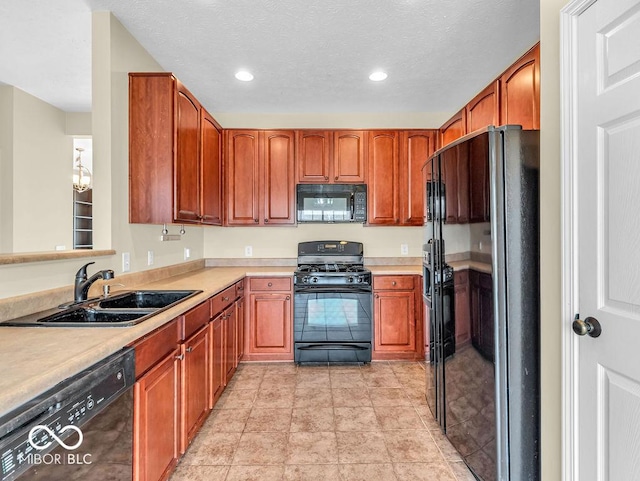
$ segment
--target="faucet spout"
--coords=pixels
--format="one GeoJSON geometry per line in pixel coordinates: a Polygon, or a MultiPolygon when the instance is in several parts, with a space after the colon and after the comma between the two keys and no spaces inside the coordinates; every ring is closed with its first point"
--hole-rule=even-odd
{"type": "Polygon", "coordinates": [[[91,286],[96,280],[101,279],[109,280],[115,277],[113,270],[109,269],[99,271],[90,277],[87,276],[87,267],[95,262],[90,262],[81,267],[77,272],[75,277],[74,292],[74,298],[75,302],[81,302],[87,300],[89,290],[91,286]]]}

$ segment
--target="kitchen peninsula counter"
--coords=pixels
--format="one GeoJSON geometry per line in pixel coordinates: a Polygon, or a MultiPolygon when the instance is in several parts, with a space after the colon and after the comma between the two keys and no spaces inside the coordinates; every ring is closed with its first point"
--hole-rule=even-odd
{"type": "Polygon", "coordinates": [[[293,276],[294,266],[275,266],[263,267],[247,266],[243,267],[209,267],[147,283],[126,286],[122,291],[140,289],[199,290],[203,292],[151,317],[138,325],[127,327],[0,327],[0,364],[4,373],[0,378],[0,416],[4,415],[60,382],[119,350],[175,318],[246,276],[293,276]]]}

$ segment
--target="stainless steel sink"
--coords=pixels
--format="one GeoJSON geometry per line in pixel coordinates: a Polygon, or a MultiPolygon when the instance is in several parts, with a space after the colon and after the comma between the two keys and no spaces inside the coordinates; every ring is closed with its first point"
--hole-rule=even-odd
{"type": "Polygon", "coordinates": [[[126,309],[135,308],[133,309],[165,308],[189,297],[200,291],[174,291],[158,290],[156,291],[135,291],[113,296],[107,299],[98,302],[99,307],[105,309],[111,309],[115,308],[122,309],[126,309]]]}
{"type": "Polygon", "coordinates": [[[81,327],[124,327],[136,325],[146,320],[156,314],[202,292],[201,290],[139,290],[116,294],[108,298],[99,298],[73,305],[63,310],[51,310],[26,316],[6,322],[0,322],[0,326],[81,327]]]}

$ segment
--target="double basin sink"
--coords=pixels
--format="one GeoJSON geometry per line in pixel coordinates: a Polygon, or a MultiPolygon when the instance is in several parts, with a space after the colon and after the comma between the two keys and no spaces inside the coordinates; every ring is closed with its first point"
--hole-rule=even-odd
{"type": "Polygon", "coordinates": [[[34,326],[67,327],[83,326],[92,327],[115,327],[132,326],[140,323],[154,315],[202,292],[201,290],[139,290],[114,295],[110,297],[89,300],[52,313],[48,312],[41,317],[33,315],[0,324],[6,326],[34,326]]]}

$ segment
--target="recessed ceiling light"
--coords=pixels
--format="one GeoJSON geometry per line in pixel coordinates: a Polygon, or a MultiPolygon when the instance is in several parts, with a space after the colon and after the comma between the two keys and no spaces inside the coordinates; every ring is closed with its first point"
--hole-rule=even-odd
{"type": "Polygon", "coordinates": [[[253,80],[254,76],[249,72],[245,70],[240,70],[235,74],[235,78],[241,81],[248,81],[246,82],[253,80]]]}
{"type": "Polygon", "coordinates": [[[381,71],[376,71],[372,73],[371,73],[369,77],[370,80],[375,81],[382,81],[386,79],[387,78],[387,74],[385,72],[381,71]]]}

